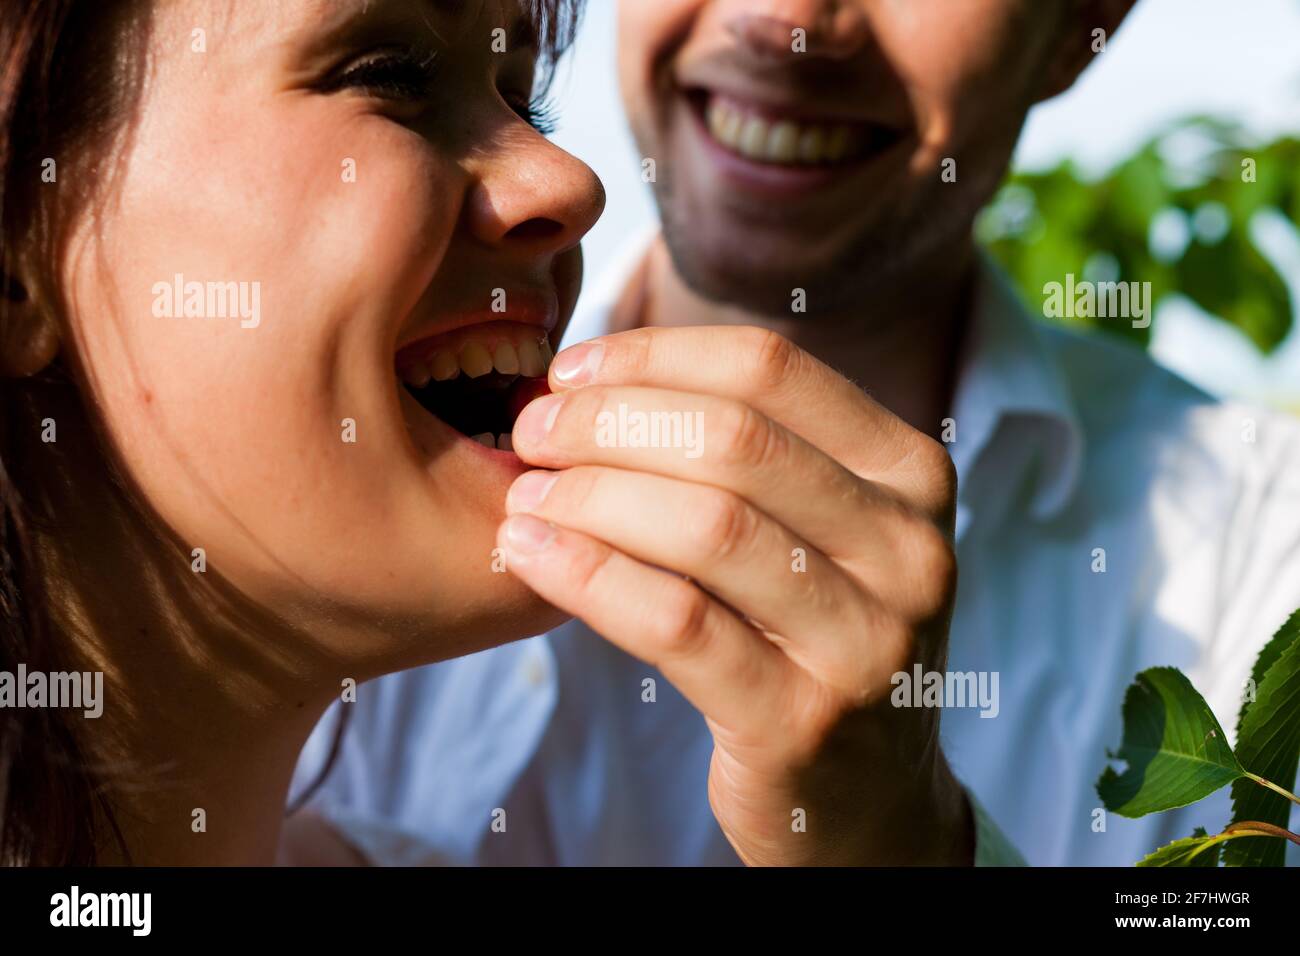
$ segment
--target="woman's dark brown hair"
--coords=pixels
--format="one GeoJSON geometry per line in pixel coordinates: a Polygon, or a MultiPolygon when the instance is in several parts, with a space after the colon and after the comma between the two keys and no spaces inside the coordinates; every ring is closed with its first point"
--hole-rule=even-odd
{"type": "MultiPolygon", "coordinates": [[[[145,0],[0,0],[0,329],[11,311],[35,292],[16,280],[16,264],[40,261],[43,280],[52,284],[63,225],[109,174],[108,145],[127,119],[142,81],[149,6],[145,0]],[[42,172],[50,158],[57,162],[57,186],[43,181],[42,172]]],[[[63,452],[36,439],[51,402],[65,401],[76,385],[58,360],[40,375],[0,380],[0,672],[73,670],[86,661],[86,649],[58,622],[51,585],[42,573],[40,540],[76,533],[58,522],[54,483],[63,495],[85,478],[74,462],[42,467],[39,481],[32,463],[36,455],[59,457],[63,452]]],[[[116,772],[75,710],[0,707],[0,865],[81,865],[97,863],[106,847],[116,847],[115,857],[130,859],[109,799],[116,772]]],[[[548,77],[557,57],[572,43],[583,0],[521,0],[537,27],[542,69],[548,77]]],[[[101,457],[105,471],[113,473],[112,454],[104,447],[101,457]]],[[[62,301],[51,288],[41,301],[62,301]]],[[[110,475],[114,488],[126,487],[120,476],[110,475]]],[[[88,407],[87,395],[74,397],[88,407]]]]}

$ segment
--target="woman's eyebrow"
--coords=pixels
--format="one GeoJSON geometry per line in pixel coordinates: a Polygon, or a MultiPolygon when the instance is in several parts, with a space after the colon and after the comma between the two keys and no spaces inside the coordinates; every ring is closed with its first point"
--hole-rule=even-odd
{"type": "Polygon", "coordinates": [[[301,22],[310,25],[297,32],[309,53],[314,54],[333,48],[341,42],[397,29],[408,29],[416,17],[436,38],[438,14],[445,12],[452,15],[463,12],[463,8],[440,0],[338,0],[308,0],[305,14],[300,17],[301,22]]]}
{"type": "MultiPolygon", "coordinates": [[[[533,18],[518,10],[507,34],[507,49],[512,52],[518,50],[537,51],[539,46],[539,37],[536,23],[533,18]]],[[[465,11],[465,0],[422,0],[438,11],[453,17],[463,15],[465,11]]],[[[485,5],[493,0],[484,0],[485,5]]]]}
{"type": "MultiPolygon", "coordinates": [[[[309,0],[308,5],[313,35],[311,48],[328,47],[342,38],[385,28],[409,24],[413,13],[422,14],[419,19],[437,37],[436,22],[454,22],[466,14],[465,0],[309,0]]],[[[510,52],[521,50],[537,52],[540,40],[534,19],[518,10],[509,28],[506,39],[510,52]]]]}

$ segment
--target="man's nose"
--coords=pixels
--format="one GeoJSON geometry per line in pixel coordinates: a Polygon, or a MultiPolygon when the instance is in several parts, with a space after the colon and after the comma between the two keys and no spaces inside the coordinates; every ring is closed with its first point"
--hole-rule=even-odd
{"type": "Polygon", "coordinates": [[[869,22],[859,0],[719,0],[721,21],[737,40],[755,54],[776,58],[796,57],[806,55],[832,59],[847,59],[858,54],[869,38],[869,22]]]}
{"type": "Polygon", "coordinates": [[[515,148],[504,150],[476,163],[476,179],[465,204],[465,223],[471,234],[483,244],[505,251],[516,251],[528,256],[560,253],[577,245],[602,214],[605,201],[603,186],[590,167],[540,136],[529,136],[515,148]]]}

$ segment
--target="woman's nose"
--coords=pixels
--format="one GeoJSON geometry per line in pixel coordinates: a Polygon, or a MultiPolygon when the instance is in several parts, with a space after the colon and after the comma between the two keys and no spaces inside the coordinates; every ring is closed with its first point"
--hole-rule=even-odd
{"type": "Polygon", "coordinates": [[[467,229],[481,242],[504,251],[515,250],[530,254],[555,254],[574,247],[598,220],[605,206],[605,191],[597,175],[584,163],[538,135],[529,135],[526,141],[483,157],[466,203],[467,229]]]}

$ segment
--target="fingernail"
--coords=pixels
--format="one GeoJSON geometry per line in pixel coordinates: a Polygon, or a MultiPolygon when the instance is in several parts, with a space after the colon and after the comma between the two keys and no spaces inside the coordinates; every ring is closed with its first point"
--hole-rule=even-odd
{"type": "Polygon", "coordinates": [[[536,510],[540,506],[558,477],[557,473],[544,471],[530,471],[517,478],[509,490],[507,497],[507,511],[512,513],[536,510]]]}
{"type": "Polygon", "coordinates": [[[511,550],[519,554],[536,554],[548,547],[555,536],[555,528],[546,522],[530,515],[514,515],[507,519],[504,529],[506,541],[511,550]]]}
{"type": "Polygon", "coordinates": [[[564,350],[556,357],[551,366],[551,372],[559,382],[567,384],[581,384],[593,381],[603,358],[604,346],[598,343],[583,343],[564,350]]]}
{"type": "Polygon", "coordinates": [[[524,408],[514,426],[513,439],[515,446],[540,443],[551,431],[563,403],[564,395],[547,395],[532,402],[524,408]]]}

